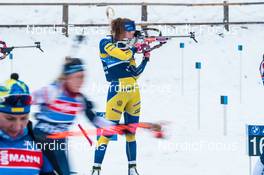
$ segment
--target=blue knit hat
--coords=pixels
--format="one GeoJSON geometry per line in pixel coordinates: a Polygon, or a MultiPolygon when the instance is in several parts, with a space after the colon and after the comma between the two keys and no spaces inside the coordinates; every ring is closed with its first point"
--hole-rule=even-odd
{"type": "Polygon", "coordinates": [[[0,112],[4,113],[13,114],[18,114],[16,115],[22,114],[26,114],[30,112],[31,100],[31,98],[28,86],[23,82],[19,80],[11,79],[7,81],[6,81],[4,85],[0,85],[0,112]]]}

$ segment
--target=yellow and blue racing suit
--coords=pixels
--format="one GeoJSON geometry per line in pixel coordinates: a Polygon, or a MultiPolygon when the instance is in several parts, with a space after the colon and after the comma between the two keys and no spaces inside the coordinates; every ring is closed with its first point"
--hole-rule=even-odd
{"type": "MultiPolygon", "coordinates": [[[[100,49],[100,56],[104,69],[107,81],[110,82],[110,86],[108,90],[107,102],[106,107],[106,119],[110,120],[118,124],[124,112],[124,120],[125,124],[130,124],[139,122],[140,111],[141,105],[139,88],[137,83],[137,79],[139,75],[143,72],[147,62],[145,58],[137,68],[134,56],[136,52],[136,48],[132,48],[124,50],[121,49],[116,46],[111,36],[108,37],[101,40],[99,45],[100,49]]],[[[126,133],[126,147],[127,157],[130,164],[136,164],[136,144],[135,133],[126,133]]],[[[95,153],[95,166],[101,166],[109,140],[109,137],[104,136],[100,136],[98,143],[98,147],[95,153]]]]}

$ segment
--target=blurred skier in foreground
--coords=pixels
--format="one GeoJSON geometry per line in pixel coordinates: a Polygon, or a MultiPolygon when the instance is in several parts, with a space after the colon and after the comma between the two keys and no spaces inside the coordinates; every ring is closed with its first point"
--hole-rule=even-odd
{"type": "Polygon", "coordinates": [[[38,91],[35,92],[33,98],[33,103],[38,104],[40,108],[40,112],[36,113],[35,118],[36,116],[37,122],[34,131],[37,135],[37,140],[44,145],[44,149],[45,153],[52,164],[55,170],[61,175],[70,175],[70,168],[67,156],[66,157],[67,145],[66,139],[51,139],[46,137],[51,134],[68,131],[70,126],[72,125],[77,115],[80,111],[84,111],[87,118],[97,127],[103,127],[112,124],[101,117],[96,117],[95,113],[92,111],[93,107],[92,102],[87,99],[80,91],[84,81],[85,77],[85,68],[82,60],[78,58],[74,58],[66,57],[65,62],[61,76],[53,83],[46,87],[44,87],[38,91]],[[54,142],[59,145],[64,147],[55,150],[51,150],[47,147],[54,142]]]}

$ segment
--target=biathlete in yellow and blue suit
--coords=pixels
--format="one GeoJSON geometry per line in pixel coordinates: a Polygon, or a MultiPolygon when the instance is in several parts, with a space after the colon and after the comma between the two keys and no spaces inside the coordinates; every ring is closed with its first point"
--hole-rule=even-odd
{"type": "MultiPolygon", "coordinates": [[[[106,119],[110,120],[118,124],[121,118],[122,114],[124,114],[124,120],[125,124],[134,124],[139,122],[141,106],[141,101],[139,89],[137,82],[137,78],[143,71],[149,59],[150,53],[145,53],[141,63],[137,68],[134,56],[138,49],[135,46],[119,48],[120,44],[124,39],[133,40],[135,32],[135,22],[129,19],[123,18],[117,18],[111,22],[111,31],[112,35],[101,40],[99,45],[100,51],[100,55],[107,81],[111,83],[108,91],[106,109],[106,119]]],[[[135,135],[135,132],[126,134],[126,150],[129,167],[128,172],[129,175],[138,175],[136,167],[136,159],[137,147],[135,135]]],[[[109,140],[109,136],[100,136],[95,153],[94,164],[92,172],[92,175],[100,175],[101,167],[109,140]]]]}

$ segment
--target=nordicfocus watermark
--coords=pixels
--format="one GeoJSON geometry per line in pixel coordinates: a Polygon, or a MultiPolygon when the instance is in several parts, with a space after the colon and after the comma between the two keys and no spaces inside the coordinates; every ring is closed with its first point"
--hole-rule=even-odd
{"type": "Polygon", "coordinates": [[[27,25],[26,29],[26,33],[39,35],[46,34],[60,34],[65,35],[67,30],[67,33],[74,34],[90,35],[91,34],[98,34],[102,35],[105,34],[105,30],[107,29],[107,25],[106,27],[99,27],[95,26],[91,27],[77,27],[72,25],[64,26],[59,26],[54,24],[53,26],[45,26],[31,25],[27,25]]]}
{"type": "MultiPolygon", "coordinates": [[[[237,35],[239,30],[240,28],[241,30],[241,26],[230,26],[228,31],[227,32],[223,26],[198,25],[194,26],[185,24],[187,25],[176,26],[170,25],[158,25],[154,27],[158,29],[164,33],[162,34],[167,36],[172,35],[180,35],[187,34],[194,31],[196,36],[203,35],[216,35],[214,34],[237,35]]],[[[58,25],[54,24],[54,25],[49,26],[27,25],[26,29],[26,33],[35,34],[39,35],[42,34],[61,34],[65,35],[66,33],[73,34],[93,35],[95,34],[104,35],[107,30],[108,30],[108,26],[77,26],[69,24],[70,25],[58,25]]],[[[141,27],[137,27],[138,30],[141,27]]]]}
{"type": "Polygon", "coordinates": [[[223,26],[219,26],[201,25],[194,26],[190,25],[176,26],[165,25],[161,25],[157,26],[157,30],[158,28],[161,32],[162,30],[163,35],[169,36],[172,35],[182,35],[187,34],[194,31],[196,36],[203,35],[213,35],[217,34],[236,35],[240,32],[238,32],[241,27],[239,26],[230,26],[229,31],[226,31],[224,27],[223,26]]]}
{"type": "Polygon", "coordinates": [[[95,144],[92,146],[89,145],[87,141],[87,143],[81,142],[62,142],[59,140],[54,140],[50,142],[39,143],[41,142],[30,141],[26,141],[25,144],[27,150],[34,150],[38,149],[44,151],[46,150],[51,151],[55,151],[59,150],[64,151],[70,151],[68,150],[75,151],[73,150],[80,151],[88,151],[86,150],[92,151],[96,149],[99,150],[104,150],[106,149],[104,145],[100,145],[98,146],[95,144]]]}
{"type": "Polygon", "coordinates": [[[85,87],[89,92],[95,94],[99,95],[100,94],[104,94],[109,91],[112,92],[136,92],[137,89],[139,89],[141,93],[150,94],[170,94],[174,92],[174,88],[173,84],[163,83],[139,83],[139,85],[136,83],[126,85],[122,84],[114,85],[104,84],[100,82],[92,82],[88,85],[90,86],[85,87]]]}
{"type": "Polygon", "coordinates": [[[160,141],[158,143],[158,150],[161,151],[186,152],[224,152],[234,152],[238,150],[239,148],[239,143],[235,142],[228,143],[220,142],[221,141],[217,142],[212,141],[200,140],[202,141],[192,142],[178,142],[160,141]]]}

